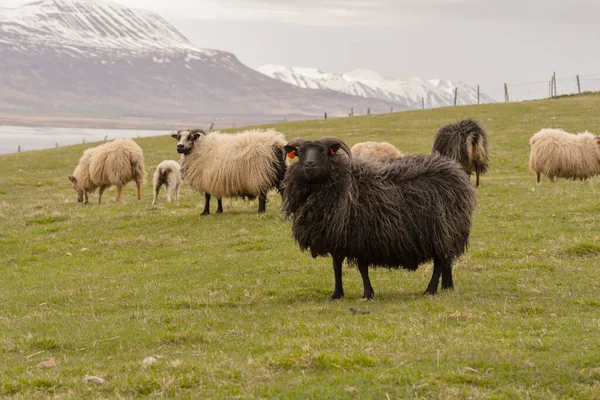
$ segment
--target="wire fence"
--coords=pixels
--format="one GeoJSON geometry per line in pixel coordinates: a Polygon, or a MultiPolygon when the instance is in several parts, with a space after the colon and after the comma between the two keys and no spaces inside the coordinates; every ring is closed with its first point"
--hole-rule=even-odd
{"type": "Polygon", "coordinates": [[[552,75],[548,80],[520,83],[515,84],[507,83],[504,101],[507,101],[506,94],[508,94],[508,101],[513,102],[532,100],[545,99],[565,95],[581,94],[587,92],[600,92],[600,75],[579,75],[567,77],[559,77],[552,75]]]}

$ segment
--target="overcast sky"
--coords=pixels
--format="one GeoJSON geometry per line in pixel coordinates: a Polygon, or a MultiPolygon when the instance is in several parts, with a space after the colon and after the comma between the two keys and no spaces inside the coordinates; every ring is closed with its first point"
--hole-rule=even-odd
{"type": "MultiPolygon", "coordinates": [[[[481,85],[482,90],[497,98],[504,81],[510,84],[534,81],[547,81],[554,70],[559,77],[580,74],[600,74],[600,49],[597,43],[600,36],[600,0],[360,0],[115,0],[120,4],[158,12],[173,24],[197,46],[233,52],[245,65],[256,67],[266,63],[318,68],[327,72],[343,72],[358,69],[371,69],[384,75],[405,79],[413,77],[459,80],[471,85],[481,85]]],[[[0,0],[0,4],[9,2],[14,0],[0,0]]]]}

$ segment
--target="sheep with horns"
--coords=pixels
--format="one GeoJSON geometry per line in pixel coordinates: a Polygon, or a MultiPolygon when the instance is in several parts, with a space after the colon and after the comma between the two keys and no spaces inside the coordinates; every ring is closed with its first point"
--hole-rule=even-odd
{"type": "Polygon", "coordinates": [[[298,138],[291,140],[284,148],[289,158],[296,161],[289,166],[284,181],[284,213],[292,224],[292,234],[302,250],[309,249],[313,257],[332,255],[336,288],[329,299],[338,299],[344,296],[342,281],[342,265],[345,259],[357,266],[363,280],[363,299],[372,299],[374,295],[368,272],[369,265],[416,270],[420,264],[430,260],[434,261],[433,273],[425,293],[436,294],[441,277],[442,289],[453,287],[452,264],[466,249],[471,228],[472,217],[476,204],[475,190],[470,183],[468,177],[456,162],[436,154],[404,157],[384,163],[352,158],[351,151],[343,141],[333,136],[314,141],[298,138]]]}

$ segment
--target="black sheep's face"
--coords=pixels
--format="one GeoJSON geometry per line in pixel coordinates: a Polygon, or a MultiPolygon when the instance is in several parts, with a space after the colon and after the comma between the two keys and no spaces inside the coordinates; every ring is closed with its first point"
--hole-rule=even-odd
{"type": "Polygon", "coordinates": [[[309,182],[317,182],[326,179],[330,174],[330,166],[329,162],[330,158],[336,156],[341,145],[337,143],[329,145],[317,141],[313,142],[307,141],[298,147],[287,145],[284,148],[288,158],[293,161],[298,158],[296,162],[302,170],[305,178],[309,182]]]}
{"type": "Polygon", "coordinates": [[[188,155],[192,150],[197,140],[201,137],[205,135],[205,132],[199,129],[192,130],[180,130],[170,136],[178,141],[176,149],[179,154],[188,155]]]}

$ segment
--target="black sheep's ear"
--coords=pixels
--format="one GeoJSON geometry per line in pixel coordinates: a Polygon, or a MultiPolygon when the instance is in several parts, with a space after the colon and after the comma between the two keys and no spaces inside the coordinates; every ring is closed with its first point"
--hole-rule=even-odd
{"type": "Polygon", "coordinates": [[[339,143],[335,143],[329,147],[329,154],[331,155],[335,155],[340,148],[341,148],[341,144],[339,143]]]}
{"type": "Polygon", "coordinates": [[[297,151],[298,150],[297,147],[288,145],[284,145],[284,150],[288,158],[293,159],[296,157],[297,151]]]}

